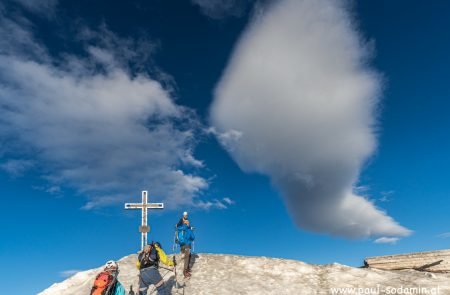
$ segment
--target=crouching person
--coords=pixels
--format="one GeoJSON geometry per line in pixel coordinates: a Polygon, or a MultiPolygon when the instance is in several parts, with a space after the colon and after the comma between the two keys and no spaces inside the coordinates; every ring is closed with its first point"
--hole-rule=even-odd
{"type": "Polygon", "coordinates": [[[162,295],[171,294],[164,282],[163,278],[159,272],[159,263],[162,263],[170,267],[173,267],[173,263],[167,256],[163,250],[158,242],[144,246],[144,250],[139,253],[137,265],[140,272],[139,289],[139,295],[146,295],[148,290],[149,286],[154,285],[157,291],[157,294],[162,295]]]}

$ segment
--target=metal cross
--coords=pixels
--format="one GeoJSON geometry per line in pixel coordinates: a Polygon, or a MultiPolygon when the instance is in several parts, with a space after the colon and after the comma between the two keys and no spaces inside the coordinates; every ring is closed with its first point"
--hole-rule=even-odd
{"type": "Polygon", "coordinates": [[[125,209],[140,209],[142,212],[142,220],[141,225],[139,228],[139,232],[141,232],[141,250],[143,250],[144,246],[147,245],[147,234],[150,230],[150,228],[147,223],[147,209],[164,209],[164,204],[162,203],[148,203],[148,192],[146,191],[142,191],[142,203],[125,203],[125,209]]]}

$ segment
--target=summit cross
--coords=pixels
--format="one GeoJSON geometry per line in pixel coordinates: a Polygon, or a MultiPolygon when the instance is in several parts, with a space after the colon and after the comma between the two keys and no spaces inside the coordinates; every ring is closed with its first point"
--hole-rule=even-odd
{"type": "Polygon", "coordinates": [[[164,203],[148,203],[148,192],[146,191],[142,191],[142,202],[140,203],[125,203],[125,209],[140,209],[142,213],[142,218],[141,225],[139,228],[139,232],[141,232],[141,250],[143,249],[145,245],[147,245],[148,240],[147,239],[147,234],[150,230],[150,228],[147,223],[147,217],[148,213],[147,210],[150,209],[164,209],[164,203]]]}

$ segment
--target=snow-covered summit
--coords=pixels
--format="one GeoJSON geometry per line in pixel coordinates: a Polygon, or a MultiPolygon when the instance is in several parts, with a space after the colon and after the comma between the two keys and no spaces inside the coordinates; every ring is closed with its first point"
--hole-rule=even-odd
{"type": "MultiPolygon", "coordinates": [[[[388,271],[350,267],[338,264],[320,265],[313,265],[291,260],[260,257],[250,257],[230,255],[198,254],[195,258],[192,278],[184,283],[182,276],[177,276],[180,289],[176,288],[175,280],[172,273],[161,268],[161,272],[168,285],[172,287],[172,294],[227,294],[349,294],[385,294],[387,289],[399,291],[403,287],[403,294],[409,294],[405,292],[406,288],[421,288],[428,290],[438,290],[440,295],[450,294],[450,274],[436,274],[414,271],[388,271]],[[350,290],[345,293],[338,290],[350,290]],[[377,291],[381,293],[367,293],[377,291]],[[359,290],[366,293],[358,293],[359,290]]],[[[102,269],[100,268],[80,272],[62,282],[55,284],[37,295],[80,295],[89,294],[95,275],[102,269]]],[[[136,292],[138,288],[138,272],[135,267],[136,255],[129,255],[118,261],[120,269],[119,279],[128,291],[131,284],[136,292]]],[[[409,293],[413,294],[427,294],[425,293],[409,293]]]]}

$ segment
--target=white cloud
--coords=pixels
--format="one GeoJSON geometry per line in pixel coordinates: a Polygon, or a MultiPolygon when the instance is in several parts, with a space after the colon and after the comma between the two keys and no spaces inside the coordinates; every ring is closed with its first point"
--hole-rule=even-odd
{"type": "Polygon", "coordinates": [[[392,196],[395,192],[391,190],[392,191],[385,191],[381,192],[381,196],[378,200],[381,202],[390,202],[392,198],[392,196]]]}
{"type": "Polygon", "coordinates": [[[48,193],[53,194],[57,194],[61,193],[61,188],[58,186],[52,186],[44,190],[48,193]]]}
{"type": "Polygon", "coordinates": [[[201,10],[203,14],[213,19],[221,19],[232,16],[234,17],[238,17],[242,16],[251,0],[191,0],[193,4],[197,5],[201,10]]]}
{"type": "Polygon", "coordinates": [[[58,4],[58,0],[11,0],[18,3],[26,9],[37,14],[49,16],[53,14],[58,4]]]}
{"type": "Polygon", "coordinates": [[[450,232],[445,232],[447,233],[444,233],[437,235],[437,237],[442,238],[450,238],[450,232]]]}
{"type": "Polygon", "coordinates": [[[198,206],[203,209],[208,210],[212,208],[219,209],[227,209],[231,206],[235,204],[235,201],[227,197],[220,200],[216,199],[215,199],[211,201],[207,201],[199,203],[198,206]]]}
{"type": "Polygon", "coordinates": [[[1,164],[0,163],[0,168],[2,169],[9,174],[14,177],[22,176],[23,174],[33,166],[33,162],[28,160],[8,160],[1,164]]]}
{"type": "Polygon", "coordinates": [[[361,196],[353,189],[365,161],[377,147],[374,133],[375,113],[380,94],[380,76],[367,65],[367,49],[361,40],[344,5],[345,1],[319,0],[282,0],[274,3],[268,10],[257,16],[243,34],[215,91],[215,97],[211,110],[211,123],[219,139],[242,169],[247,172],[258,172],[269,176],[275,186],[280,189],[287,207],[296,224],[309,230],[347,237],[392,236],[406,236],[411,232],[397,223],[369,200],[361,196]]]}
{"type": "Polygon", "coordinates": [[[223,198],[223,200],[226,204],[231,205],[235,204],[235,201],[227,197],[223,198]]]}
{"type": "MultiPolygon", "coordinates": [[[[99,34],[87,29],[79,36],[86,48],[87,57],[64,54],[62,59],[56,59],[47,54],[47,50],[34,39],[29,25],[25,20],[19,23],[2,16],[0,34],[0,45],[0,139],[7,145],[2,147],[4,157],[13,155],[15,160],[2,164],[3,169],[18,173],[32,161],[49,183],[47,191],[51,193],[59,193],[61,188],[73,188],[80,194],[88,197],[86,209],[129,201],[143,189],[147,189],[170,209],[180,205],[203,206],[198,197],[208,188],[208,181],[194,173],[196,168],[201,168],[203,163],[194,157],[193,152],[196,144],[195,135],[199,124],[193,111],[175,103],[170,92],[162,83],[129,63],[135,61],[145,62],[149,52],[138,53],[150,48],[148,43],[138,44],[133,40],[121,39],[103,27],[99,34]]],[[[154,76],[162,77],[153,71],[154,76]]]]}
{"type": "Polygon", "coordinates": [[[400,238],[392,237],[382,237],[377,239],[373,242],[375,243],[380,244],[396,244],[399,239],[400,238]]]}
{"type": "Polygon", "coordinates": [[[62,271],[59,273],[60,276],[64,278],[68,278],[72,276],[81,271],[83,270],[73,269],[72,270],[68,270],[62,271]]]}

